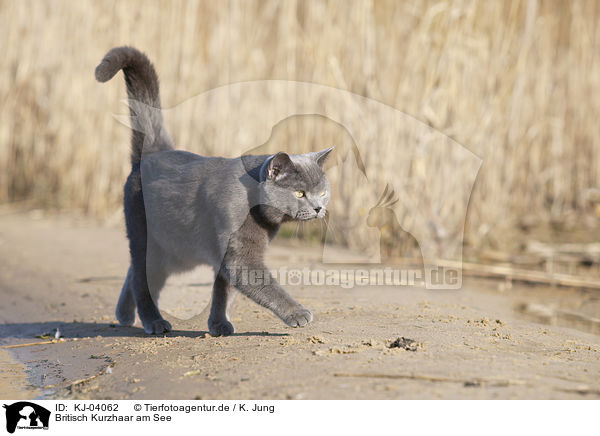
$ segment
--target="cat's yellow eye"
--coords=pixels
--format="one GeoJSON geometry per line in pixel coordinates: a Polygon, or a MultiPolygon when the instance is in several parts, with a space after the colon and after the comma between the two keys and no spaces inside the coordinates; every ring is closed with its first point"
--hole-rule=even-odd
{"type": "Polygon", "coordinates": [[[301,198],[305,196],[305,195],[304,191],[295,191],[294,193],[297,198],[301,198]]]}
{"type": "Polygon", "coordinates": [[[320,194],[321,198],[322,197],[326,195],[326,190],[323,190],[320,194]]]}

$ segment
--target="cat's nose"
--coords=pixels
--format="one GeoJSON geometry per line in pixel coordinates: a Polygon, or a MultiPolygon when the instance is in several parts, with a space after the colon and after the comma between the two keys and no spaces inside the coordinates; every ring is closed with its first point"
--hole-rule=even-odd
{"type": "Polygon", "coordinates": [[[323,207],[318,207],[314,208],[315,212],[318,214],[322,208],[323,207]]]}

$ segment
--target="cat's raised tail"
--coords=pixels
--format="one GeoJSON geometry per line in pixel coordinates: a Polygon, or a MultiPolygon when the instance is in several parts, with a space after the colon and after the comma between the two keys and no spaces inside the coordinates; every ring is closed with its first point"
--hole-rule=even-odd
{"type": "Polygon", "coordinates": [[[128,94],[131,119],[131,127],[133,131],[132,140],[132,164],[135,165],[139,163],[143,155],[157,151],[173,149],[173,142],[164,124],[161,109],[158,77],[152,64],[145,54],[132,47],[124,46],[113,48],[106,54],[101,62],[95,69],[95,77],[100,82],[108,82],[119,70],[123,70],[128,94]]]}

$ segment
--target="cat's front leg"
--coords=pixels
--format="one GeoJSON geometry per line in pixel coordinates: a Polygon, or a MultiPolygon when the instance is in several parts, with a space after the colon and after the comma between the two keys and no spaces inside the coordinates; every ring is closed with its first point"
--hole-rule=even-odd
{"type": "Polygon", "coordinates": [[[260,305],[269,309],[290,327],[302,327],[313,321],[313,313],[299,303],[282,288],[264,265],[254,266],[239,266],[239,264],[234,266],[225,267],[222,271],[231,283],[245,295],[260,305]]]}
{"type": "Polygon", "coordinates": [[[309,323],[313,321],[313,316],[312,312],[301,305],[300,305],[289,312],[285,315],[280,317],[288,326],[293,327],[303,327],[309,323]]]}

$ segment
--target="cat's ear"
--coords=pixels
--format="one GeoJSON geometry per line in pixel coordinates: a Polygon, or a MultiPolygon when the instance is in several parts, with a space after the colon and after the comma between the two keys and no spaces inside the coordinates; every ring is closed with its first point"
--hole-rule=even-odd
{"type": "Polygon", "coordinates": [[[328,148],[318,152],[311,153],[313,158],[322,169],[329,155],[334,148],[334,146],[328,148]]]}
{"type": "Polygon", "coordinates": [[[279,152],[271,158],[267,168],[267,178],[272,180],[284,178],[286,174],[288,174],[296,169],[290,157],[287,153],[283,152],[279,152]]]}

